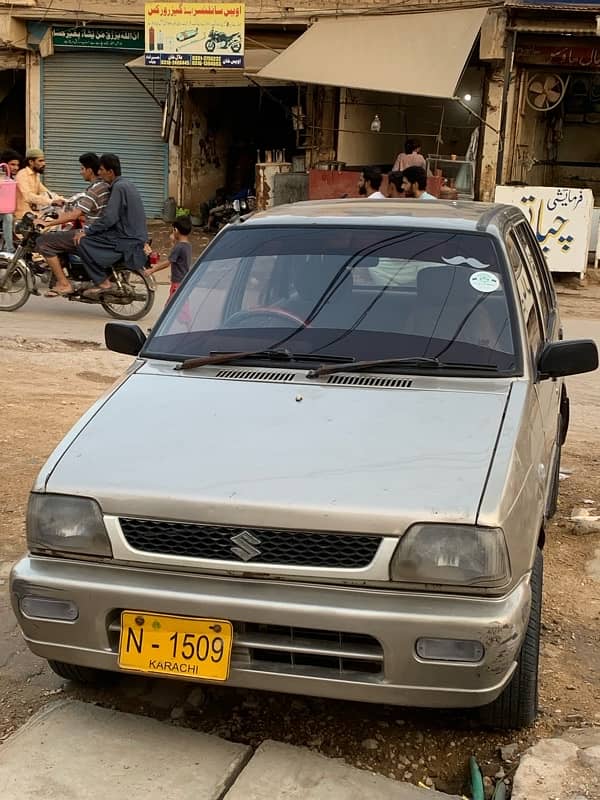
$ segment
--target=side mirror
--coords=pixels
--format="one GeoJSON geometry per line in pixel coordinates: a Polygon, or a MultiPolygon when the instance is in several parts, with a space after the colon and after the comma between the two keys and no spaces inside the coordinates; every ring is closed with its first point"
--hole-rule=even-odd
{"type": "Polygon", "coordinates": [[[591,340],[571,340],[554,342],[546,345],[541,354],[538,365],[538,371],[541,379],[554,378],[594,371],[598,368],[599,361],[598,356],[598,350],[595,342],[591,340]]]}
{"type": "Polygon", "coordinates": [[[116,323],[112,322],[105,325],[105,342],[108,349],[115,352],[133,356],[137,356],[146,342],[146,336],[138,325],[129,323],[116,323]]]}

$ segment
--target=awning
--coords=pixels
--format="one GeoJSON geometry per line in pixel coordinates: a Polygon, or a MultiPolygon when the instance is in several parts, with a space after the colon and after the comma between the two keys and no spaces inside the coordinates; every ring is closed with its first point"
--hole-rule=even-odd
{"type": "Polygon", "coordinates": [[[328,18],[319,20],[292,44],[258,72],[258,78],[279,79],[299,83],[316,84],[449,99],[454,96],[487,10],[483,7],[456,10],[403,14],[328,18]]]}
{"type": "MultiPolygon", "coordinates": [[[[279,55],[279,51],[265,48],[249,48],[245,50],[244,59],[245,66],[241,69],[233,68],[213,68],[187,67],[183,69],[183,81],[187,86],[200,87],[219,87],[223,88],[232,87],[245,87],[253,85],[253,79],[262,85],[276,85],[286,82],[279,80],[263,80],[258,75],[259,71],[265,67],[279,55]]],[[[145,68],[152,70],[157,67],[146,65],[144,54],[128,62],[125,66],[130,69],[145,68]]]]}

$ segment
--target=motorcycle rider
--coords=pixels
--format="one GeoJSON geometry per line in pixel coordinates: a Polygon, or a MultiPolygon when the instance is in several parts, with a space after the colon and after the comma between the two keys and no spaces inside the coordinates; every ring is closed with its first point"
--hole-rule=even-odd
{"type": "Polygon", "coordinates": [[[41,178],[45,170],[46,165],[44,153],[40,148],[28,148],[25,158],[26,164],[16,175],[17,189],[17,201],[15,215],[17,221],[21,219],[26,213],[48,205],[62,206],[65,198],[51,192],[43,184],[41,178]]]}
{"type": "Polygon", "coordinates": [[[101,161],[96,153],[86,152],[79,157],[80,171],[82,178],[90,184],[85,193],[76,200],[72,209],[63,213],[56,219],[38,220],[37,223],[47,228],[72,223],[73,227],[66,230],[56,231],[42,234],[37,240],[36,250],[43,256],[50,267],[55,279],[55,286],[46,293],[46,297],[66,296],[73,293],[73,287],[67,279],[61,265],[60,254],[76,252],[75,237],[82,223],[85,231],[102,216],[109,199],[111,187],[97,175],[101,161]]]}
{"type": "Polygon", "coordinates": [[[98,299],[103,292],[112,288],[107,272],[118,262],[123,261],[129,269],[140,271],[145,267],[147,257],[145,247],[148,237],[145,211],[140,193],[132,182],[122,177],[120,159],[114,154],[104,154],[100,157],[99,176],[111,186],[111,195],[103,215],[91,225],[87,231],[79,231],[74,235],[79,254],[88,273],[96,286],[87,290],[83,295],[91,299],[98,299]]]}

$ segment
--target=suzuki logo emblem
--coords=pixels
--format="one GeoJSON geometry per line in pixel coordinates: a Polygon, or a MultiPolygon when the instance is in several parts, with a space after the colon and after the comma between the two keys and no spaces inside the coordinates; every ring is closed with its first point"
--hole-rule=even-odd
{"type": "Polygon", "coordinates": [[[254,545],[259,545],[262,541],[247,530],[243,531],[231,537],[231,541],[237,545],[231,548],[232,553],[246,562],[259,555],[261,551],[254,545]]]}

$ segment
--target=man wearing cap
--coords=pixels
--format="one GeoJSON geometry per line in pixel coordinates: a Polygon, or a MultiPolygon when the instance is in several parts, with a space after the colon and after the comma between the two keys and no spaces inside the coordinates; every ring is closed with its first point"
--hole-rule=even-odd
{"type": "Polygon", "coordinates": [[[15,215],[15,220],[20,220],[26,213],[41,207],[49,205],[62,206],[64,202],[64,198],[49,191],[40,180],[45,168],[45,157],[43,151],[38,148],[31,148],[27,150],[25,158],[26,166],[16,174],[17,190],[17,201],[15,215]]]}

